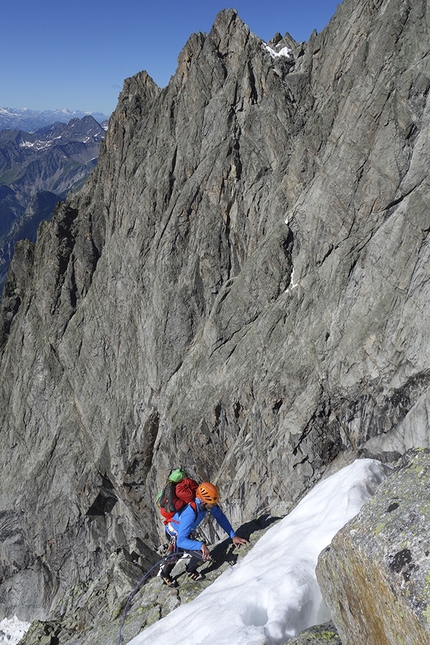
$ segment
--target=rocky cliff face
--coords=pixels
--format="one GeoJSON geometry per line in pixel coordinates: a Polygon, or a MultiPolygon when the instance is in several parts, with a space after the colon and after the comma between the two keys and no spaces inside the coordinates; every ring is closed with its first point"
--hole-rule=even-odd
{"type": "Polygon", "coordinates": [[[422,645],[430,643],[430,596],[428,524],[429,516],[428,486],[430,463],[430,455],[428,449],[417,454],[405,455],[403,466],[382,484],[375,496],[349,524],[337,534],[332,543],[320,556],[317,571],[318,578],[324,597],[338,628],[343,642],[352,645],[391,645],[395,643],[416,643],[422,645]]]}
{"type": "Polygon", "coordinates": [[[430,87],[427,3],[410,0],[345,0],[326,29],[300,46],[287,37],[292,54],[273,57],[279,37],[268,48],[231,10],[220,13],[210,33],[193,35],[180,54],[177,73],[163,91],[143,72],[126,81],[95,171],[83,189],[56,209],[52,222],[41,225],[35,247],[22,246],[11,269],[3,303],[3,346],[0,370],[0,410],[3,435],[0,531],[0,611],[30,619],[46,617],[70,586],[99,575],[112,552],[121,547],[143,562],[159,538],[153,499],[171,465],[182,463],[196,476],[218,482],[226,511],[236,526],[265,511],[287,512],[328,466],[364,453],[390,461],[412,443],[429,444],[426,402],[429,380],[428,308],[429,197],[428,91],[430,87]]]}

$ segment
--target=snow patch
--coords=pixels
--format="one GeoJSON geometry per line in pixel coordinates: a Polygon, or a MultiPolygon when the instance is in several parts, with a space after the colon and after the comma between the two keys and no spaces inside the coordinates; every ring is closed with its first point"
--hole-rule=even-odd
{"type": "Polygon", "coordinates": [[[292,54],[292,49],[287,47],[283,47],[278,53],[266,44],[264,44],[264,49],[269,52],[272,58],[285,57],[286,57],[290,58],[292,54]]]}
{"type": "MultiPolygon", "coordinates": [[[[53,140],[49,141],[43,141],[39,140],[34,142],[24,141],[20,143],[20,147],[23,148],[34,148],[34,149],[39,151],[44,150],[50,148],[53,144],[53,140]]],[[[59,138],[61,137],[56,137],[59,138]]]]}
{"type": "Polygon", "coordinates": [[[293,267],[291,275],[290,283],[285,292],[288,293],[290,293],[294,288],[298,287],[298,283],[295,283],[294,280],[294,274],[295,270],[294,267],[293,267]]]}
{"type": "Polygon", "coordinates": [[[31,623],[21,621],[15,616],[12,618],[6,618],[0,621],[0,645],[17,645],[18,643],[23,637],[30,627],[31,623]]]}

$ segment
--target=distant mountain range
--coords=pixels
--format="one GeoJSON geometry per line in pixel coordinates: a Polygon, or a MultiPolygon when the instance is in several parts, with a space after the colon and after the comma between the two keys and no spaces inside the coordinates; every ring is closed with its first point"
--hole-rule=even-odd
{"type": "Polygon", "coordinates": [[[109,117],[102,113],[95,112],[91,113],[79,111],[71,111],[66,109],[60,110],[55,110],[37,111],[24,108],[20,109],[4,107],[6,108],[0,108],[0,130],[9,129],[17,129],[29,132],[51,124],[56,122],[67,123],[74,118],[82,119],[86,116],[92,116],[97,122],[101,124],[108,121],[109,117]]]}
{"type": "Polygon", "coordinates": [[[96,166],[101,141],[106,131],[91,115],[82,118],[75,118],[66,123],[58,122],[31,132],[15,129],[0,130],[0,295],[5,280],[16,241],[25,238],[35,240],[37,229],[41,220],[50,218],[56,203],[64,198],[69,191],[80,187],[90,172],[96,166]]]}

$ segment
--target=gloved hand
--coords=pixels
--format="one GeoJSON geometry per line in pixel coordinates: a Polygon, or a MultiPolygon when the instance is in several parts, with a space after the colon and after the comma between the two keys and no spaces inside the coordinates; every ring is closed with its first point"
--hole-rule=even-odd
{"type": "Polygon", "coordinates": [[[211,557],[210,551],[206,545],[206,544],[203,543],[202,546],[202,555],[204,560],[208,560],[212,558],[211,557]]]}

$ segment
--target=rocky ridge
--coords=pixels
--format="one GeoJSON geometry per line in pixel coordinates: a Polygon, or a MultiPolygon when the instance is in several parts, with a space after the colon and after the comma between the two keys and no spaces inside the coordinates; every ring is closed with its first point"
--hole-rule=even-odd
{"type": "Polygon", "coordinates": [[[101,124],[107,123],[109,117],[102,113],[94,113],[84,112],[77,110],[72,111],[67,109],[59,110],[47,110],[43,111],[5,107],[0,108],[0,130],[11,129],[15,129],[31,132],[37,129],[52,125],[54,123],[66,123],[75,118],[81,119],[89,115],[101,124]]]}
{"type": "Polygon", "coordinates": [[[101,140],[105,134],[105,129],[90,116],[72,119],[67,124],[55,123],[29,133],[18,130],[0,130],[0,293],[3,288],[16,242],[24,238],[35,242],[37,229],[41,221],[50,219],[56,203],[65,198],[68,192],[80,187],[96,164],[101,140]]]}
{"type": "Polygon", "coordinates": [[[173,462],[181,462],[197,477],[213,479],[220,485],[225,509],[236,527],[270,509],[273,514],[285,514],[329,468],[337,468],[360,453],[392,461],[415,442],[428,446],[428,285],[428,92],[430,87],[427,3],[404,0],[345,0],[326,29],[299,46],[290,41],[290,56],[274,56],[233,11],[222,11],[209,34],[194,34],[180,53],[177,72],[166,89],[159,89],[145,72],[126,80],[93,176],[78,193],[56,209],[52,222],[40,225],[36,246],[22,245],[10,272],[2,307],[4,342],[0,367],[0,410],[4,439],[1,495],[0,606],[5,616],[19,608],[22,618],[49,618],[69,588],[102,575],[111,553],[120,547],[149,564],[159,537],[153,500],[173,462]]]}

